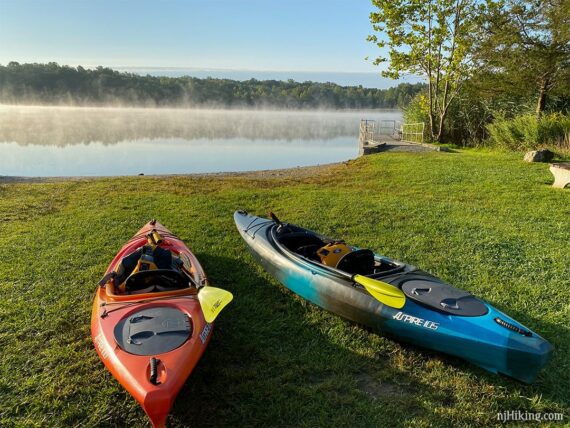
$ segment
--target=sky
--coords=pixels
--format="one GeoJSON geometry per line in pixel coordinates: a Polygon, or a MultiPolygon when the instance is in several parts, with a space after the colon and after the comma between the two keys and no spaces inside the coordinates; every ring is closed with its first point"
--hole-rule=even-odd
{"type": "Polygon", "coordinates": [[[89,67],[100,65],[145,74],[213,76],[245,79],[250,77],[325,81],[330,80],[342,84],[359,84],[370,87],[391,86],[395,83],[380,78],[378,68],[364,59],[378,54],[377,48],[365,40],[371,29],[368,17],[373,5],[367,0],[74,0],[0,0],[0,65],[10,61],[27,62],[48,62],[89,67]]]}

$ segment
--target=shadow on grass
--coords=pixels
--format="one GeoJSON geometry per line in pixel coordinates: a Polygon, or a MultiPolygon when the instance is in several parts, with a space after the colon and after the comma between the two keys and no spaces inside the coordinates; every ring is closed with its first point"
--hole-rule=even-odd
{"type": "MultiPolygon", "coordinates": [[[[209,276],[212,285],[230,290],[236,298],[219,316],[208,349],[179,394],[169,418],[168,425],[200,427],[223,426],[405,426],[412,420],[424,426],[485,426],[496,421],[496,412],[502,410],[530,410],[527,397],[538,395],[556,404],[555,408],[545,407],[541,411],[558,411],[568,405],[560,370],[545,370],[535,385],[529,386],[505,377],[495,375],[457,358],[399,342],[395,337],[387,347],[383,335],[335,316],[299,298],[261,273],[253,262],[244,263],[245,257],[223,257],[202,253],[197,255],[209,276]],[[478,394],[488,394],[494,390],[492,408],[482,407],[480,420],[468,419],[461,396],[473,393],[472,405],[478,407],[478,394]],[[402,364],[397,361],[402,354],[406,362],[402,364]]],[[[529,319],[526,314],[512,312],[515,318],[537,330],[547,338],[556,338],[557,343],[568,343],[570,334],[556,326],[529,319]]],[[[562,352],[550,364],[565,364],[562,352]]],[[[120,424],[122,415],[115,415],[114,422],[120,424]]]]}
{"type": "Polygon", "coordinates": [[[451,153],[455,154],[459,153],[459,147],[457,146],[452,146],[442,145],[441,147],[441,151],[447,153],[451,153]]]}
{"type": "Polygon", "coordinates": [[[404,420],[422,411],[422,403],[414,396],[418,386],[405,372],[395,371],[389,364],[389,357],[385,355],[363,356],[350,347],[332,343],[330,336],[335,334],[337,329],[356,328],[361,337],[366,332],[333,316],[335,326],[320,328],[309,320],[308,312],[327,313],[299,299],[292,298],[291,293],[260,276],[248,265],[229,258],[198,254],[213,285],[231,290],[235,298],[218,320],[208,350],[178,396],[170,420],[172,425],[213,426],[225,425],[272,426],[314,426],[339,425],[376,426],[404,420]]]}
{"type": "MultiPolygon", "coordinates": [[[[406,420],[417,417],[425,422],[442,426],[454,425],[458,415],[434,410],[429,402],[443,409],[455,407],[458,393],[452,389],[433,386],[417,373],[417,368],[395,364],[389,350],[380,347],[371,355],[363,355],[377,342],[382,342],[382,334],[346,321],[298,298],[284,288],[257,274],[258,270],[240,260],[206,254],[198,254],[213,284],[233,291],[235,299],[216,324],[214,337],[204,357],[179,395],[171,419],[172,425],[214,426],[220,423],[279,426],[304,425],[308,426],[349,425],[377,426],[387,424],[404,425],[406,420]]],[[[525,396],[540,394],[564,407],[564,394],[555,375],[545,373],[533,387],[505,377],[495,375],[457,358],[405,344],[401,346],[404,354],[418,354],[411,357],[421,359],[425,365],[441,362],[440,371],[462,378],[463,387],[486,384],[502,388],[515,394],[522,389],[525,396]]],[[[556,334],[563,341],[570,339],[569,333],[542,327],[540,322],[533,322],[538,330],[556,334]]],[[[528,322],[523,314],[513,314],[528,322]]],[[[502,397],[495,403],[501,408],[502,397]]]]}

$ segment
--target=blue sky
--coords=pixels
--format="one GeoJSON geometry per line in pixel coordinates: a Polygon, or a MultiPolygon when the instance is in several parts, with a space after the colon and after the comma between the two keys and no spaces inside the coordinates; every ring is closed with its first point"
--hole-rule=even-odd
{"type": "Polygon", "coordinates": [[[129,67],[164,74],[180,74],[180,70],[213,70],[219,75],[239,71],[253,74],[293,72],[291,76],[308,75],[352,76],[347,80],[358,85],[358,78],[374,83],[371,79],[379,70],[364,59],[367,55],[372,57],[376,52],[375,47],[365,40],[370,31],[368,16],[373,7],[369,0],[162,0],[92,0],[0,0],[0,65],[10,61],[29,62],[55,61],[62,64],[91,66],[103,65],[115,68],[129,67]]]}

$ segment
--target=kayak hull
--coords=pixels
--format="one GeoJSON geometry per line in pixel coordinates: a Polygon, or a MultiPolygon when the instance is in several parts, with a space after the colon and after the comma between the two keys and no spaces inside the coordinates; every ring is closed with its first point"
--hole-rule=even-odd
{"type": "MultiPolygon", "coordinates": [[[[92,308],[91,329],[92,338],[98,354],[105,366],[120,383],[139,403],[145,411],[154,427],[161,427],[165,425],[167,417],[177,395],[204,352],[209,342],[213,325],[206,323],[194,289],[189,289],[133,295],[113,295],[104,287],[98,287],[92,308]],[[149,310],[159,313],[168,311],[178,313],[188,320],[190,330],[188,339],[178,347],[163,353],[139,355],[128,352],[119,345],[116,338],[116,329],[119,323],[132,318],[139,312],[148,313],[149,310]],[[152,358],[156,359],[156,381],[151,380],[152,358]]],[[[164,240],[161,247],[175,251],[191,268],[191,272],[196,280],[206,284],[206,277],[198,261],[185,244],[158,223],[148,223],[128,242],[122,248],[109,266],[106,273],[112,272],[121,259],[146,243],[146,234],[154,228],[158,230],[164,240]]]]}
{"type": "Polygon", "coordinates": [[[532,336],[526,336],[508,329],[496,322],[497,318],[520,329],[531,332],[527,328],[485,302],[487,313],[481,316],[454,316],[427,307],[407,298],[403,308],[397,309],[384,305],[352,281],[339,277],[321,265],[290,257],[274,241],[271,231],[275,226],[273,222],[238,211],[233,215],[236,225],[254,258],[282,284],[303,298],[329,311],[355,322],[362,324],[418,346],[459,357],[495,373],[501,373],[527,383],[532,383],[540,370],[548,361],[552,352],[552,345],[532,331],[532,336]]]}

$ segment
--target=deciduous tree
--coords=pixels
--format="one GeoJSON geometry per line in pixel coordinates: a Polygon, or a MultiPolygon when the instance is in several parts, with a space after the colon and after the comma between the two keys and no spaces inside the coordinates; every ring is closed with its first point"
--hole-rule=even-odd
{"type": "Polygon", "coordinates": [[[472,36],[483,5],[477,1],[469,0],[371,0],[376,9],[370,15],[373,33],[367,38],[381,49],[381,54],[374,60],[374,64],[379,65],[387,62],[387,68],[381,72],[384,77],[398,78],[405,73],[424,76],[427,82],[430,133],[433,140],[441,142],[445,135],[445,124],[450,105],[454,102],[463,84],[471,74],[473,65],[472,56],[474,41],[472,36]]]}
{"type": "Polygon", "coordinates": [[[480,42],[477,50],[476,61],[481,70],[494,79],[496,89],[535,97],[537,117],[544,111],[549,93],[556,87],[568,86],[570,79],[570,0],[488,0],[486,11],[480,26],[480,42]]]}

